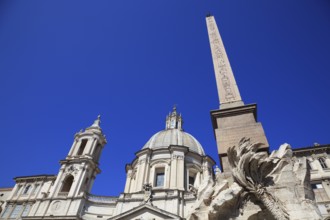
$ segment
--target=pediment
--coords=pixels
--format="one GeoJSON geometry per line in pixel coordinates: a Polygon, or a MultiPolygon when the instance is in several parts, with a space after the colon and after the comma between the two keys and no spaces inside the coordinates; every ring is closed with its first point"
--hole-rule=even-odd
{"type": "Polygon", "coordinates": [[[161,220],[174,219],[178,220],[183,219],[179,216],[171,213],[160,209],[156,207],[152,206],[148,204],[144,204],[144,205],[139,206],[125,212],[113,217],[109,218],[109,220],[157,220],[161,220]]]}

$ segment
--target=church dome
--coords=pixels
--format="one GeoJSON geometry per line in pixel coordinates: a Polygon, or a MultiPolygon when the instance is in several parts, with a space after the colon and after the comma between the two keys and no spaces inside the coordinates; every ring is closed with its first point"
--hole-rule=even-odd
{"type": "Polygon", "coordinates": [[[152,149],[165,148],[169,147],[170,145],[174,145],[185,146],[189,148],[189,150],[197,153],[201,155],[205,155],[204,151],[201,145],[193,136],[188,133],[178,129],[171,129],[167,130],[164,130],[154,134],[144,146],[143,149],[148,148],[152,149]]]}
{"type": "Polygon", "coordinates": [[[166,129],[154,134],[144,146],[142,149],[147,149],[145,148],[154,149],[167,148],[171,145],[175,145],[188,147],[189,150],[204,156],[205,155],[204,150],[200,143],[191,135],[188,133],[183,131],[182,126],[182,119],[181,115],[178,115],[174,106],[172,113],[169,114],[166,119],[166,129]]]}

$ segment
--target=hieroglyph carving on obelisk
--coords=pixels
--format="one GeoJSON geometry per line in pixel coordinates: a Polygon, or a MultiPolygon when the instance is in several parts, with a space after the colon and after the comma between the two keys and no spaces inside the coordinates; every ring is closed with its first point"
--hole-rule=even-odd
{"type": "Polygon", "coordinates": [[[226,108],[240,106],[244,105],[241,98],[238,87],[235,80],[223,43],[214,18],[213,16],[207,16],[206,19],[207,26],[212,56],[214,67],[217,86],[220,104],[220,108],[226,108]]]}

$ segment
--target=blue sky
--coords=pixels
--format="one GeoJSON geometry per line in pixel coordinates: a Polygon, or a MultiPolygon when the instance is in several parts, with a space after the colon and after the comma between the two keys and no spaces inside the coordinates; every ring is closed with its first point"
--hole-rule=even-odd
{"type": "Polygon", "coordinates": [[[218,108],[218,99],[204,15],[210,12],[215,15],[244,103],[258,103],[258,120],[262,123],[272,150],[286,142],[295,147],[311,146],[315,142],[322,144],[330,143],[329,132],[330,116],[329,90],[330,56],[330,4],[328,0],[313,1],[293,0],[264,1],[260,0],[240,1],[161,0],[157,1],[0,1],[0,96],[1,172],[0,187],[9,187],[14,185],[13,177],[42,174],[57,174],[59,167],[58,160],[64,159],[72,144],[74,134],[81,129],[90,126],[99,113],[102,118],[102,127],[108,141],[101,157],[100,166],[102,173],[97,176],[92,193],[106,195],[117,195],[123,191],[125,182],[125,164],[134,160],[134,153],[141,149],[153,134],[164,128],[166,115],[176,103],[184,118],[184,129],[199,140],[208,154],[218,161],[215,140],[213,134],[209,111],[218,108]]]}

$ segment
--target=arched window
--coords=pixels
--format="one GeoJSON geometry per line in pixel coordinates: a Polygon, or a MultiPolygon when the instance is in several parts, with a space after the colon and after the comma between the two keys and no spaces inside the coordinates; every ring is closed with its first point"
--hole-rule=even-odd
{"type": "Polygon", "coordinates": [[[24,195],[28,194],[31,188],[31,185],[27,185],[24,190],[23,193],[24,195]]]}
{"type": "Polygon", "coordinates": [[[87,143],[88,139],[83,139],[81,142],[81,144],[77,153],[77,155],[82,155],[84,151],[85,147],[87,143]]]}
{"type": "Polygon", "coordinates": [[[187,179],[186,178],[187,189],[189,189],[190,191],[190,189],[195,187],[199,184],[199,180],[198,179],[199,175],[197,175],[198,171],[197,170],[192,168],[193,169],[188,169],[187,172],[187,177],[186,175],[187,179]]]}
{"type": "Polygon", "coordinates": [[[74,177],[71,175],[69,175],[64,181],[62,189],[61,188],[61,193],[66,193],[68,194],[70,190],[73,183],[74,177]]]}
{"type": "Polygon", "coordinates": [[[327,166],[324,158],[320,157],[319,159],[318,157],[318,160],[322,168],[329,168],[327,166]]]}
{"type": "Polygon", "coordinates": [[[187,164],[186,164],[185,177],[185,188],[190,191],[192,189],[197,189],[200,184],[201,180],[201,178],[200,174],[202,171],[201,167],[196,165],[196,164],[189,163],[187,164]]]}

